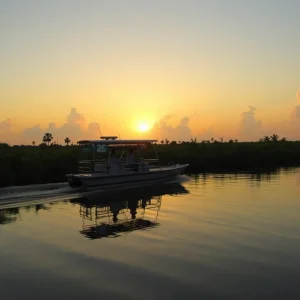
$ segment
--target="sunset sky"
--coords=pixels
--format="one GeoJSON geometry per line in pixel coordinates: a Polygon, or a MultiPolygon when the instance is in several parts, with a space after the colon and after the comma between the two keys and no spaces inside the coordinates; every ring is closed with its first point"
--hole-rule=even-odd
{"type": "Polygon", "coordinates": [[[67,135],[74,141],[83,138],[95,138],[99,136],[97,123],[103,135],[120,134],[122,138],[147,137],[187,140],[196,137],[200,140],[213,137],[236,138],[240,140],[257,140],[260,136],[276,133],[289,139],[300,139],[300,7],[300,1],[254,0],[250,1],[236,0],[187,0],[183,1],[159,0],[80,0],[0,0],[0,100],[0,141],[19,143],[41,142],[43,133],[49,131],[62,142],[67,135]]]}

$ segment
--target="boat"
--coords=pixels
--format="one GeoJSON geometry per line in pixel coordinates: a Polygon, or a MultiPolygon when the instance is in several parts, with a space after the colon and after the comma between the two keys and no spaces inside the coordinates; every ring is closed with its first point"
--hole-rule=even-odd
{"type": "Polygon", "coordinates": [[[171,161],[165,166],[161,165],[155,146],[157,140],[153,139],[119,139],[115,136],[103,136],[98,140],[80,140],[77,143],[81,149],[82,158],[79,162],[78,169],[78,173],[72,174],[66,174],[69,184],[73,188],[81,188],[85,191],[96,190],[115,190],[160,184],[171,180],[182,173],[188,166],[188,164],[176,164],[171,161]],[[129,163],[126,159],[131,155],[137,156],[134,161],[129,163]],[[153,151],[156,158],[150,157],[150,147],[153,151]]]}

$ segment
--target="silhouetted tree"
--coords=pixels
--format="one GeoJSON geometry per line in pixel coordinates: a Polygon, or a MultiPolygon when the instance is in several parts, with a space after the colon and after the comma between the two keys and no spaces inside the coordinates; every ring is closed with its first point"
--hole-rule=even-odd
{"type": "Polygon", "coordinates": [[[55,147],[59,146],[55,140],[54,142],[50,144],[51,147],[55,147]]]}
{"type": "Polygon", "coordinates": [[[48,145],[48,147],[50,143],[53,138],[53,137],[51,133],[45,133],[43,138],[43,142],[46,142],[48,145]]]}
{"type": "Polygon", "coordinates": [[[10,148],[10,146],[6,143],[0,143],[0,149],[2,150],[8,148],[10,148]]]}
{"type": "Polygon", "coordinates": [[[47,147],[47,144],[43,142],[43,143],[40,144],[39,147],[43,148],[47,147]]]}
{"type": "Polygon", "coordinates": [[[32,146],[35,146],[35,141],[32,141],[32,146]]]}
{"type": "Polygon", "coordinates": [[[67,138],[66,136],[65,140],[64,140],[67,145],[69,145],[69,144],[71,141],[68,136],[67,138]]]}
{"type": "Polygon", "coordinates": [[[272,142],[278,142],[279,138],[280,137],[276,134],[273,134],[270,138],[272,142]]]}

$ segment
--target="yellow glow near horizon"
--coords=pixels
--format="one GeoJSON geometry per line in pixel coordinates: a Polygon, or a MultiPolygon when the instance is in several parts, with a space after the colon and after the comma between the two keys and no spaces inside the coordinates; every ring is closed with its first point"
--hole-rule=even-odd
{"type": "Polygon", "coordinates": [[[139,122],[137,128],[138,131],[141,132],[145,132],[150,130],[150,124],[146,122],[139,122]]]}

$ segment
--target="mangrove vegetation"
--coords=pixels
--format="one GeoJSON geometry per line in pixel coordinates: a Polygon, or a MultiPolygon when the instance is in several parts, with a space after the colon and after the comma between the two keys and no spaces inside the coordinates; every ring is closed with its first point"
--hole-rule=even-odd
{"type": "MultiPolygon", "coordinates": [[[[155,147],[160,158],[161,164],[168,164],[171,160],[175,163],[186,163],[190,164],[187,173],[200,172],[242,171],[293,166],[300,166],[300,141],[288,141],[284,138],[280,139],[276,134],[263,138],[256,142],[239,142],[236,140],[225,141],[221,138],[218,140],[213,139],[197,142],[196,138],[188,142],[169,141],[168,139],[160,141],[155,147]]],[[[66,138],[64,146],[52,142],[53,138],[51,134],[45,134],[43,138],[43,143],[38,145],[33,141],[31,146],[10,146],[6,144],[0,144],[0,185],[3,186],[61,182],[66,181],[65,174],[70,173],[77,172],[77,164],[80,157],[80,147],[72,144],[69,137],[66,138]]],[[[145,150],[144,157],[148,157],[153,154],[153,150],[150,148],[145,150]]]]}

